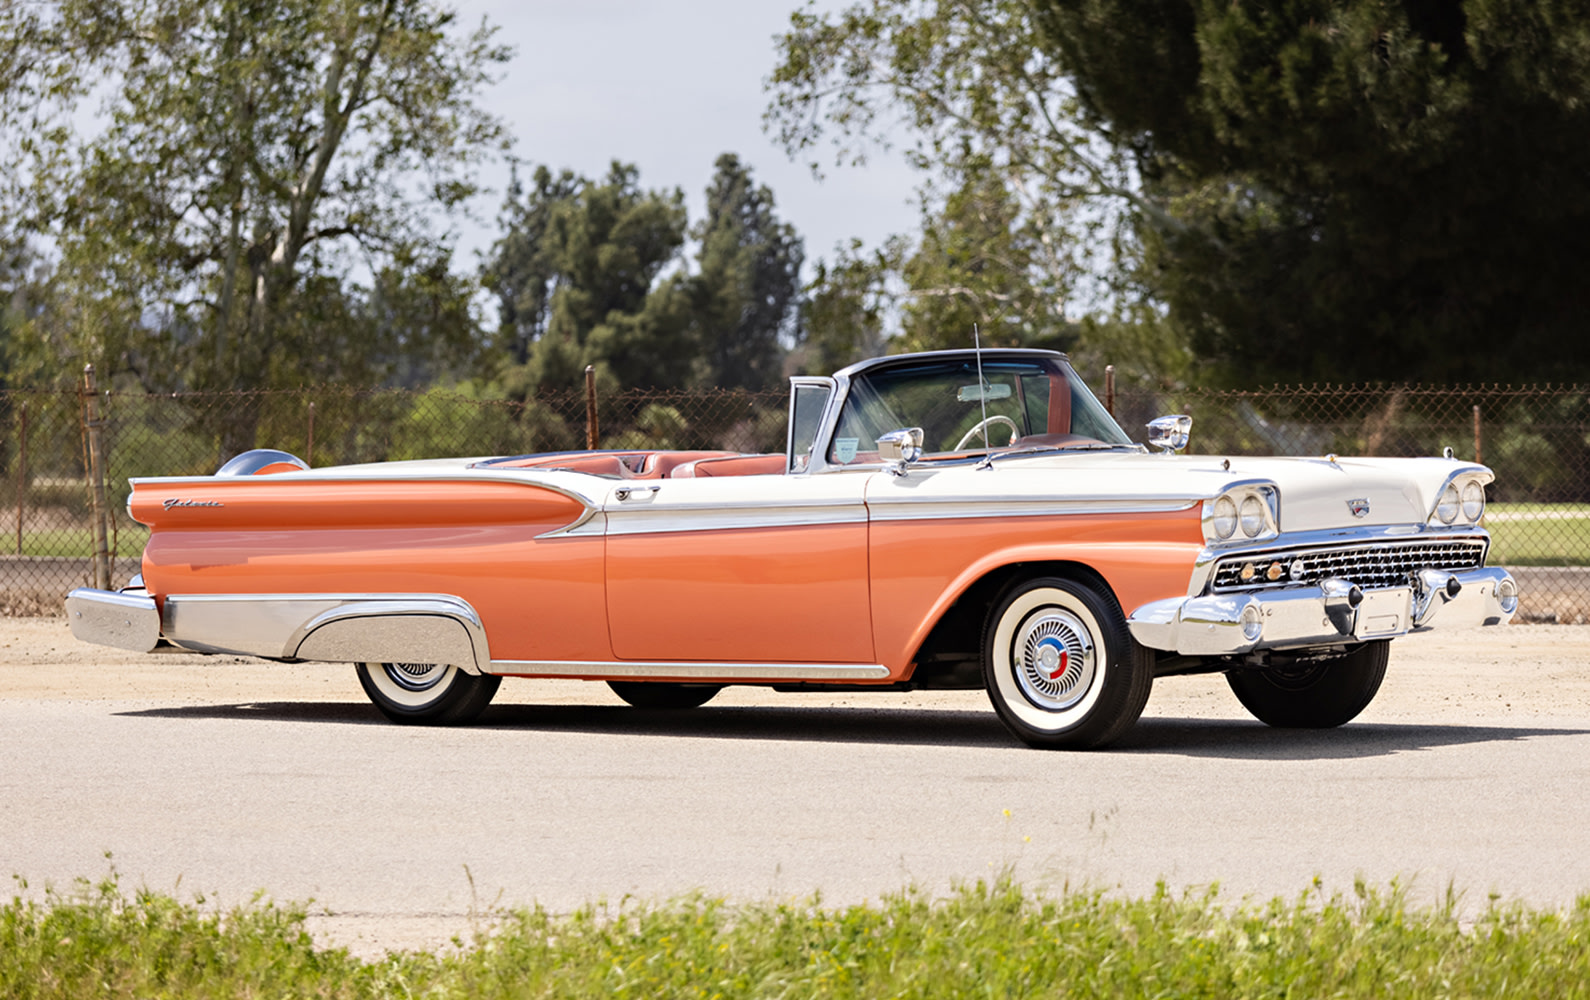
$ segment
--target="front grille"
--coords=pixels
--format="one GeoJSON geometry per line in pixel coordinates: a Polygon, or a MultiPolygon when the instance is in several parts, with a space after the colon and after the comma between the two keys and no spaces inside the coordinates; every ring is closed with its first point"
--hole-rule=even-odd
{"type": "Polygon", "coordinates": [[[1407,585],[1412,574],[1421,569],[1464,570],[1482,567],[1487,543],[1483,538],[1461,538],[1379,543],[1329,547],[1269,550],[1227,557],[1218,561],[1211,586],[1216,591],[1247,590],[1268,587],[1315,585],[1328,578],[1343,578],[1366,590],[1407,585]],[[1250,564],[1254,567],[1249,580],[1243,581],[1243,569],[1250,564]],[[1273,566],[1280,566],[1279,579],[1267,578],[1273,566]],[[1299,576],[1293,576],[1294,564],[1301,559],[1302,565],[1299,576]]]}

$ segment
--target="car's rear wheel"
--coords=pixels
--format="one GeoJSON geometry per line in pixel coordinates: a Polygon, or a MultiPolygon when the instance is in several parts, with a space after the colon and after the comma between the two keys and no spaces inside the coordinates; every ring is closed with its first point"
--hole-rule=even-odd
{"type": "Polygon", "coordinates": [[[1035,747],[1082,749],[1101,747],[1118,739],[1139,719],[1152,684],[1152,655],[1131,638],[1116,599],[1108,591],[1073,579],[1049,577],[1027,580],[1011,588],[992,608],[984,627],[983,660],[985,686],[997,715],[1018,738],[1035,747]]]}
{"type": "Polygon", "coordinates": [[[361,686],[379,711],[391,721],[404,724],[446,725],[467,723],[475,719],[488,705],[500,685],[501,677],[494,675],[471,675],[449,664],[395,663],[361,663],[356,666],[361,686]]]}
{"type": "Polygon", "coordinates": [[[688,684],[673,682],[639,682],[609,681],[608,685],[617,696],[631,706],[649,709],[689,709],[701,706],[722,690],[722,685],[700,684],[688,684]]]}
{"type": "Polygon", "coordinates": [[[1370,704],[1382,683],[1389,657],[1389,639],[1366,643],[1348,654],[1337,657],[1263,669],[1232,670],[1226,674],[1229,686],[1246,709],[1260,721],[1277,728],[1334,728],[1351,720],[1370,704]]]}

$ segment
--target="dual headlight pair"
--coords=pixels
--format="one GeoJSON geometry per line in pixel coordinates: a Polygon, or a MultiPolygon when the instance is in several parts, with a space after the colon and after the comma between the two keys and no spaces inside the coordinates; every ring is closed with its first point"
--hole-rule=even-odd
{"type": "Polygon", "coordinates": [[[1213,543],[1235,540],[1256,540],[1278,535],[1277,493],[1273,485],[1255,485],[1233,488],[1204,504],[1202,519],[1206,541],[1213,543]]]}
{"type": "Polygon", "coordinates": [[[1430,524],[1451,525],[1458,523],[1474,524],[1479,522],[1484,513],[1486,501],[1483,483],[1477,479],[1469,479],[1465,481],[1455,481],[1447,483],[1441,492],[1434,510],[1429,520],[1430,524]]]}

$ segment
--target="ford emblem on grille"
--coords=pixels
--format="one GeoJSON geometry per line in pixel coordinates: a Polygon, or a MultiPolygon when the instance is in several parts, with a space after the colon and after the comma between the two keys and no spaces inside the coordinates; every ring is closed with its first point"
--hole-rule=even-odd
{"type": "Polygon", "coordinates": [[[1348,499],[1347,504],[1354,517],[1361,518],[1365,517],[1369,514],[1370,506],[1368,499],[1364,498],[1358,499],[1348,499]]]}

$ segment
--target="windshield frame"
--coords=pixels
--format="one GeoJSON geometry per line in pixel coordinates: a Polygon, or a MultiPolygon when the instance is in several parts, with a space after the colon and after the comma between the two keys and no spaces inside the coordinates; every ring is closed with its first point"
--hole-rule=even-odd
{"type": "MultiPolygon", "coordinates": [[[[978,353],[970,349],[891,356],[864,361],[834,374],[835,387],[804,474],[851,471],[875,471],[886,465],[881,460],[833,461],[835,437],[854,394],[867,393],[873,375],[938,361],[947,364],[977,363],[978,353]]],[[[1073,413],[1080,407],[1088,412],[1089,419],[1100,422],[1120,436],[1114,442],[1088,438],[1071,445],[1072,450],[1095,452],[1102,449],[1142,450],[1110,415],[1070,363],[1068,357],[1060,352],[1030,349],[987,349],[980,353],[984,365],[1036,364],[1064,375],[1071,391],[1073,413]]],[[[984,447],[981,442],[965,450],[925,453],[920,464],[940,466],[984,461],[990,457],[1069,450],[1066,444],[1018,443],[1011,446],[984,447]]],[[[872,452],[875,440],[861,443],[865,452],[872,452]]]]}

